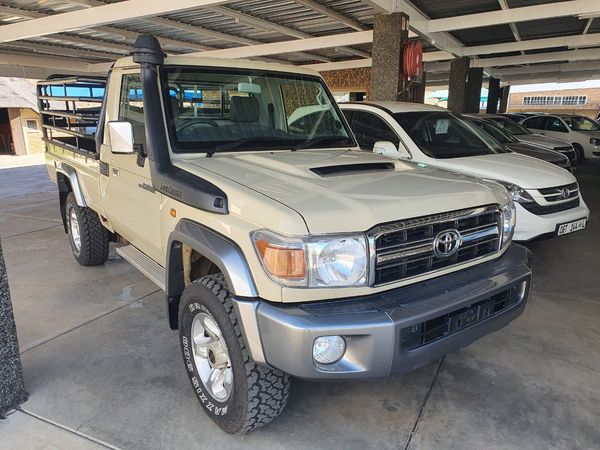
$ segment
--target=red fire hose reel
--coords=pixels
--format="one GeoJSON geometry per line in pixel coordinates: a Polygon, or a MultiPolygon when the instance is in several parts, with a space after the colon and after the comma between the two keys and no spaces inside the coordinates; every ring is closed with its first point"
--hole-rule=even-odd
{"type": "Polygon", "coordinates": [[[405,79],[418,77],[422,74],[423,51],[422,44],[418,41],[411,41],[404,46],[403,55],[403,74],[405,79]]]}

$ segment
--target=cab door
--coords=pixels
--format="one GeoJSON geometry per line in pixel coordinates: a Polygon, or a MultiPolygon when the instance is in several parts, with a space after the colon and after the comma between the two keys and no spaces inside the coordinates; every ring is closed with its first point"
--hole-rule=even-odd
{"type": "MultiPolygon", "coordinates": [[[[103,191],[106,216],[117,233],[151,258],[160,263],[163,257],[160,229],[160,220],[162,195],[152,187],[148,162],[143,158],[139,159],[137,153],[119,154],[111,148],[110,137],[106,126],[102,151],[103,159],[108,165],[108,177],[105,177],[105,185],[103,191]]],[[[108,95],[107,116],[112,120],[131,123],[135,145],[146,147],[141,84],[139,70],[130,72],[123,72],[121,76],[111,78],[110,91],[108,95]]]]}

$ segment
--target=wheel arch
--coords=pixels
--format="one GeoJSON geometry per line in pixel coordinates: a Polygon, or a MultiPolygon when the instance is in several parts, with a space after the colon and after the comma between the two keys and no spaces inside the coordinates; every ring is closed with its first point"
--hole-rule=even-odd
{"type": "Polygon", "coordinates": [[[180,297],[186,285],[186,274],[191,269],[187,266],[190,256],[190,250],[214,265],[223,274],[232,294],[236,296],[253,298],[259,296],[246,259],[242,251],[237,244],[228,238],[196,222],[183,218],[177,225],[169,238],[167,253],[166,276],[166,293],[169,322],[171,329],[177,329],[178,313],[180,297]]]}
{"type": "Polygon", "coordinates": [[[76,170],[72,167],[61,162],[56,169],[56,174],[59,197],[59,202],[62,220],[65,233],[68,232],[66,217],[66,199],[68,194],[72,192],[75,198],[77,205],[83,207],[87,206],[78,178],[76,170]]]}

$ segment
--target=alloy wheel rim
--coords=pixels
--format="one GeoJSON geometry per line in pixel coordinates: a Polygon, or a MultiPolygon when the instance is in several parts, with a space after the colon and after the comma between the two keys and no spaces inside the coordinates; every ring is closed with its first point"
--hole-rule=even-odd
{"type": "Polygon", "coordinates": [[[192,351],[195,365],[204,386],[215,399],[222,402],[226,401],[230,397],[233,387],[233,375],[230,358],[228,352],[227,347],[219,327],[214,319],[206,313],[199,313],[194,318],[191,329],[192,347],[192,351]]]}
{"type": "Polygon", "coordinates": [[[74,209],[71,209],[69,217],[69,225],[73,242],[78,252],[81,250],[81,240],[80,229],[77,217],[74,209]]]}

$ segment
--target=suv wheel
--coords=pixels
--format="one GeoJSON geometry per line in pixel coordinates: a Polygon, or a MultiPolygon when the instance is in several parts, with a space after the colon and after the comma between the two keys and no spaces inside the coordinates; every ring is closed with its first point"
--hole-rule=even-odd
{"type": "Polygon", "coordinates": [[[585,160],[585,154],[583,148],[580,144],[574,143],[572,144],[575,150],[578,162],[581,162],[585,160]]]}
{"type": "Polygon", "coordinates": [[[97,213],[89,208],[78,206],[74,197],[73,193],[69,193],[66,199],[65,209],[67,228],[74,257],[82,266],[90,266],[99,265],[105,263],[108,257],[109,247],[109,232],[101,223],[97,213]]]}
{"type": "Polygon", "coordinates": [[[250,358],[241,333],[230,297],[232,297],[222,274],[213,274],[201,278],[188,285],[182,295],[179,314],[179,329],[181,349],[189,378],[197,397],[208,416],[222,429],[228,433],[245,433],[269,423],[283,411],[288,399],[290,381],[288,375],[278,370],[259,367],[250,358]]]}

